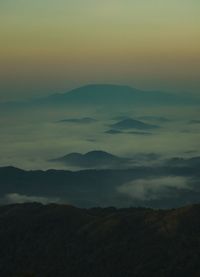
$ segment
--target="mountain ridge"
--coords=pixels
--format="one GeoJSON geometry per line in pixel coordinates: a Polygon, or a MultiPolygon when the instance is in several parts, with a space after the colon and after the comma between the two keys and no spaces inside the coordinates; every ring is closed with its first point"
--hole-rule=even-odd
{"type": "Polygon", "coordinates": [[[184,165],[175,163],[170,164],[168,160],[162,161],[155,166],[150,163],[148,158],[146,165],[136,165],[128,168],[114,169],[87,169],[75,171],[57,169],[39,170],[23,170],[11,167],[0,167],[0,203],[20,203],[27,200],[29,202],[37,199],[43,203],[55,202],[72,204],[79,207],[106,206],[126,207],[131,206],[143,206],[155,208],[173,208],[200,201],[199,182],[200,175],[199,170],[199,159],[192,160],[188,160],[188,166],[184,160],[184,165]]]}
{"type": "Polygon", "coordinates": [[[181,97],[177,94],[170,93],[158,91],[147,91],[134,88],[130,86],[109,84],[90,84],[84,86],[78,87],[63,93],[57,93],[42,97],[38,98],[28,99],[20,101],[0,102],[0,108],[5,110],[11,108],[21,109],[24,108],[40,107],[50,106],[48,107],[67,106],[73,105],[78,106],[87,106],[91,105],[103,107],[114,107],[118,108],[123,106],[130,107],[140,106],[173,105],[200,105],[200,99],[189,95],[182,95],[181,97]]]}

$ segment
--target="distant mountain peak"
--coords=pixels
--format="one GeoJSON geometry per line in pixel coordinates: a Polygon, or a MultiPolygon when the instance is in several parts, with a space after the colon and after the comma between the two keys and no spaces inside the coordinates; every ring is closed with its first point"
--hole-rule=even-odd
{"type": "Polygon", "coordinates": [[[25,109],[32,107],[49,107],[53,108],[60,107],[89,107],[93,106],[108,109],[112,108],[117,110],[122,107],[127,108],[156,106],[193,105],[199,105],[199,98],[196,98],[190,95],[185,95],[180,98],[180,95],[176,94],[159,91],[147,91],[138,89],[127,85],[105,84],[87,84],[87,85],[72,89],[63,93],[57,93],[44,97],[34,99],[30,99],[26,101],[0,103],[1,110],[8,112],[9,110],[20,109],[24,108],[25,109]]]}
{"type": "Polygon", "coordinates": [[[142,122],[144,121],[137,120],[130,118],[128,118],[121,120],[110,126],[114,129],[135,129],[144,130],[153,129],[160,128],[158,127],[160,126],[146,123],[142,122]]]}
{"type": "Polygon", "coordinates": [[[84,154],[78,153],[70,153],[64,156],[51,160],[49,161],[56,162],[60,162],[66,165],[70,166],[86,168],[105,168],[109,167],[118,166],[125,162],[129,161],[128,160],[127,158],[122,158],[101,150],[94,150],[88,152],[84,154]]]}

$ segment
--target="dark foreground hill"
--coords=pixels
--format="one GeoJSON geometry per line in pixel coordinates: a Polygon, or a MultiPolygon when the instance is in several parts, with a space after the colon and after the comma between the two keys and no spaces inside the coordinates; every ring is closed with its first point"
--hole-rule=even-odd
{"type": "Polygon", "coordinates": [[[159,277],[200,276],[200,204],[172,210],[158,210],[130,208],[118,210],[114,208],[79,209],[71,206],[53,204],[45,206],[36,203],[28,204],[0,206],[0,277],[32,276],[43,277],[68,277],[159,277]]]}

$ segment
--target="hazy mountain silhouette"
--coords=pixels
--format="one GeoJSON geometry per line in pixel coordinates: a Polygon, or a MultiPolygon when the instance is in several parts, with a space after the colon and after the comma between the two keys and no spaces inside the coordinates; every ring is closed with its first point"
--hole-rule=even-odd
{"type": "Polygon", "coordinates": [[[122,134],[124,133],[120,130],[112,129],[108,129],[110,130],[105,131],[105,133],[115,135],[122,134]]]}
{"type": "Polygon", "coordinates": [[[67,276],[80,277],[84,276],[91,277],[108,277],[112,276],[119,277],[162,277],[198,277],[200,271],[199,254],[200,244],[200,205],[188,206],[179,209],[167,210],[155,210],[140,208],[119,209],[107,208],[80,209],[67,205],[43,205],[36,203],[31,204],[0,206],[0,267],[1,277],[23,277],[27,276],[38,277],[63,277],[67,276]]]}
{"type": "MultiPolygon", "coordinates": [[[[133,135],[146,136],[152,135],[154,134],[150,132],[140,131],[126,131],[129,129],[134,129],[132,128],[128,128],[124,129],[126,128],[122,129],[122,127],[119,131],[119,129],[110,129],[104,132],[104,133],[112,135],[124,134],[125,135],[129,134],[133,135]]],[[[134,128],[137,129],[139,128],[134,128]]]]}
{"type": "Polygon", "coordinates": [[[142,136],[149,136],[154,134],[150,132],[143,132],[139,131],[141,132],[137,131],[130,131],[126,133],[130,134],[135,135],[139,136],[137,135],[142,136]]]}
{"type": "Polygon", "coordinates": [[[108,84],[95,84],[93,85],[88,85],[74,89],[65,93],[59,93],[51,95],[46,97],[23,101],[16,102],[12,102],[0,103],[0,108],[5,111],[11,109],[16,109],[40,107],[60,107],[64,106],[68,107],[80,107],[78,106],[87,107],[96,106],[108,108],[114,108],[124,107],[128,108],[138,106],[176,105],[200,105],[200,99],[187,95],[181,95],[181,98],[178,94],[167,93],[159,91],[144,91],[127,86],[116,85],[108,84]]]}
{"type": "Polygon", "coordinates": [[[198,168],[196,167],[200,168],[200,158],[198,155],[197,157],[187,158],[189,159],[184,158],[176,157],[168,160],[167,163],[168,165],[173,166],[179,166],[181,167],[185,166],[194,168],[194,167],[198,168]]]}
{"type": "Polygon", "coordinates": [[[155,129],[160,128],[158,127],[160,126],[156,125],[145,123],[141,121],[129,118],[123,120],[121,120],[116,123],[111,125],[112,128],[115,129],[135,129],[144,130],[155,129]]]}
{"type": "Polygon", "coordinates": [[[58,123],[73,123],[82,124],[86,124],[95,122],[97,121],[93,118],[89,117],[84,117],[82,118],[70,118],[59,120],[58,123]]]}
{"type": "Polygon", "coordinates": [[[187,104],[194,103],[194,101],[191,97],[187,96],[181,96],[174,94],[164,92],[156,91],[145,91],[128,86],[117,85],[111,84],[91,84],[93,85],[88,85],[74,89],[66,93],[60,94],[55,94],[43,100],[48,101],[68,102],[72,104],[74,103],[79,104],[92,104],[117,105],[121,105],[125,104],[129,106],[131,104],[151,105],[162,104],[166,105],[167,104],[187,104]]]}
{"type": "Polygon", "coordinates": [[[85,154],[75,153],[71,153],[61,157],[51,160],[49,161],[56,162],[60,162],[65,164],[69,166],[79,167],[88,168],[106,168],[110,167],[111,168],[116,167],[121,165],[121,166],[126,163],[127,164],[130,160],[131,159],[123,158],[119,157],[111,154],[104,151],[91,151],[85,154]]]}

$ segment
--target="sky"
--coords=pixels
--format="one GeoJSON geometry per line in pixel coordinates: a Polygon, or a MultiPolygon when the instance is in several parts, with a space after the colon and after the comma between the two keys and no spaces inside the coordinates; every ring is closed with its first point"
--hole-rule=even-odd
{"type": "Polygon", "coordinates": [[[199,76],[200,68],[200,4],[199,0],[108,0],[28,0],[0,0],[0,101],[42,96],[57,92],[61,92],[90,83],[106,83],[125,84],[144,89],[158,89],[182,93],[187,92],[198,95],[200,88],[200,80],[199,76]]]}

